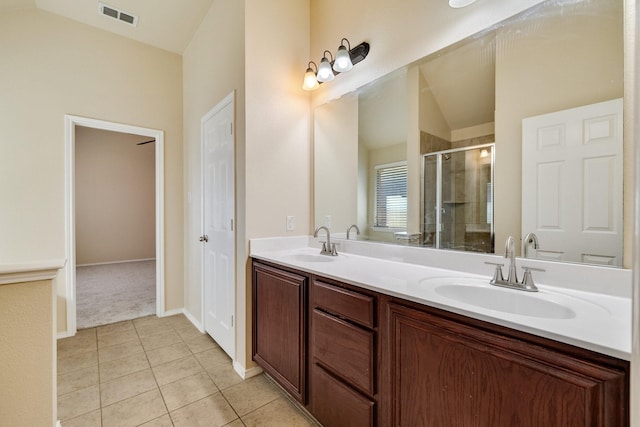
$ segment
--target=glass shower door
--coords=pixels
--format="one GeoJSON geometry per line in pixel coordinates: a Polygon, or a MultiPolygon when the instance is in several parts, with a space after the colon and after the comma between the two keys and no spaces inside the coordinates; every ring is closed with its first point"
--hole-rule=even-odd
{"type": "Polygon", "coordinates": [[[423,163],[424,246],[457,250],[493,253],[493,144],[444,151],[425,155],[423,163]]]}

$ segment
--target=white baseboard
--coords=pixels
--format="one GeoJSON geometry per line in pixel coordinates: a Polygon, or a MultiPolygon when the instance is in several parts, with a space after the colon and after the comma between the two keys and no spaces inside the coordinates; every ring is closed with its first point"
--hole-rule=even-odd
{"type": "Polygon", "coordinates": [[[186,309],[185,310],[184,308],[183,313],[187,318],[201,333],[205,333],[204,325],[200,322],[186,309]]]}
{"type": "Polygon", "coordinates": [[[238,362],[234,361],[233,363],[233,367],[236,372],[243,379],[247,379],[258,375],[262,373],[263,371],[261,367],[257,366],[247,369],[238,362]]]}
{"type": "Polygon", "coordinates": [[[56,336],[57,339],[61,339],[71,337],[75,335],[76,334],[72,334],[68,332],[70,331],[61,331],[63,332],[58,332],[56,336]]]}
{"type": "Polygon", "coordinates": [[[174,309],[165,311],[162,315],[158,315],[158,317],[166,317],[175,315],[182,314],[184,313],[184,309],[180,308],[181,309],[174,309]]]}
{"type": "Polygon", "coordinates": [[[105,262],[93,263],[81,264],[77,264],[76,267],[85,267],[89,266],[108,265],[113,264],[128,263],[139,262],[150,261],[154,261],[157,259],[155,258],[147,258],[143,259],[140,259],[124,260],[105,262]]]}

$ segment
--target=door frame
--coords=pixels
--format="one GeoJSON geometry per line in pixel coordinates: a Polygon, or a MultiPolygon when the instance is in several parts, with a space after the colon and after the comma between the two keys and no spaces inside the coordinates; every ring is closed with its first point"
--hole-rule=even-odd
{"type": "MultiPolygon", "coordinates": [[[[233,164],[234,170],[234,225],[233,229],[234,237],[234,263],[233,274],[234,278],[233,297],[233,320],[234,341],[233,348],[234,356],[233,360],[235,360],[237,345],[237,323],[236,319],[237,287],[237,214],[236,169],[236,141],[235,137],[236,133],[235,124],[235,90],[233,90],[206,113],[201,117],[200,132],[200,150],[201,156],[200,168],[201,198],[200,202],[201,214],[201,232],[204,233],[205,227],[205,157],[203,154],[205,150],[204,125],[206,121],[216,114],[229,104],[233,106],[233,118],[232,124],[233,128],[234,152],[233,164]]],[[[206,333],[206,306],[205,283],[205,245],[200,244],[200,250],[201,268],[200,277],[201,299],[201,318],[202,332],[206,333]]]]}
{"type": "Polygon", "coordinates": [[[77,330],[76,315],[76,236],[75,227],[76,223],[75,210],[75,126],[81,126],[110,131],[140,135],[155,139],[155,220],[156,284],[156,315],[161,318],[165,313],[164,291],[165,286],[164,265],[164,132],[159,130],[94,119],[71,115],[65,115],[65,253],[67,261],[65,276],[66,304],[66,317],[67,323],[66,336],[74,336],[77,330]]]}

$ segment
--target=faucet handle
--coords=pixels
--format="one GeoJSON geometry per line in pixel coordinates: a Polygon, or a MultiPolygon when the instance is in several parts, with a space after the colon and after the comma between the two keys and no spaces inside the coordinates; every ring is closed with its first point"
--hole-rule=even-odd
{"type": "Polygon", "coordinates": [[[336,243],[332,243],[331,248],[331,255],[334,256],[338,256],[337,248],[336,247],[336,243]]]}
{"type": "Polygon", "coordinates": [[[494,284],[500,282],[504,282],[504,278],[502,272],[502,268],[504,265],[503,263],[485,262],[485,264],[491,265],[495,265],[496,267],[493,277],[489,283],[494,284]]]}
{"type": "Polygon", "coordinates": [[[537,288],[535,284],[532,276],[531,271],[537,271],[544,272],[544,269],[522,266],[522,268],[524,271],[524,276],[522,282],[522,286],[528,291],[537,291],[537,288]]]}

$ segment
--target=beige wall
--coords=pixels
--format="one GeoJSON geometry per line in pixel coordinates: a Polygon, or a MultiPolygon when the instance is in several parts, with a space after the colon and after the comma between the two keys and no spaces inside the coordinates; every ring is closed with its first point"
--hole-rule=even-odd
{"type": "Polygon", "coordinates": [[[237,226],[236,317],[236,363],[242,368],[251,368],[251,299],[248,254],[248,238],[278,236],[286,234],[286,216],[295,215],[296,229],[289,235],[307,235],[310,229],[311,153],[309,138],[309,95],[301,89],[301,80],[308,58],[309,7],[307,2],[297,0],[257,1],[214,0],[210,10],[184,54],[185,189],[187,203],[185,207],[185,309],[197,321],[202,322],[200,275],[201,269],[201,249],[196,240],[201,233],[200,118],[232,90],[236,90],[236,221],[237,226]]]}
{"type": "MultiPolygon", "coordinates": [[[[507,236],[522,236],[521,224],[521,157],[522,119],[528,117],[622,97],[623,89],[622,8],[620,4],[619,20],[601,19],[600,15],[580,14],[547,19],[544,27],[536,29],[529,34],[524,31],[517,38],[507,28],[497,39],[496,65],[495,162],[495,209],[496,253],[501,253],[507,236]],[[547,44],[541,43],[541,39],[550,40],[547,44]],[[577,38],[566,34],[581,34],[577,38]],[[619,46],[619,50],[610,47],[619,46]]],[[[629,266],[629,255],[627,251],[625,265],[629,266]]]]}
{"type": "Polygon", "coordinates": [[[202,325],[201,253],[202,245],[197,239],[202,233],[201,138],[201,118],[231,92],[235,90],[236,200],[237,262],[237,281],[242,284],[238,293],[244,289],[244,274],[246,261],[246,247],[244,235],[244,167],[245,147],[244,20],[244,2],[232,0],[214,0],[212,5],[183,55],[184,119],[184,136],[185,202],[184,209],[185,225],[184,247],[185,271],[184,307],[188,314],[202,325]]]}
{"type": "MultiPolygon", "coordinates": [[[[308,235],[311,231],[311,185],[312,169],[310,137],[310,117],[309,94],[301,89],[303,75],[309,59],[309,0],[245,0],[245,13],[246,151],[246,234],[245,239],[286,235],[286,216],[293,215],[296,219],[296,229],[288,235],[308,235]]],[[[238,340],[238,356],[245,355],[245,359],[237,360],[245,366],[250,363],[250,313],[245,313],[245,341],[238,340]]],[[[250,310],[250,275],[245,282],[245,292],[237,295],[245,297],[246,309],[250,310]]]]}
{"type": "Polygon", "coordinates": [[[0,426],[53,426],[56,420],[56,383],[54,327],[53,285],[50,279],[35,282],[0,284],[0,385],[0,426]]]}
{"type": "MultiPolygon", "coordinates": [[[[356,66],[351,72],[341,75],[331,82],[323,85],[313,93],[312,105],[318,105],[355,89],[373,80],[505,19],[536,4],[542,0],[505,1],[501,0],[483,0],[463,9],[451,9],[445,1],[406,0],[398,3],[386,0],[311,0],[311,55],[309,60],[319,61],[325,48],[335,53],[342,37],[347,37],[354,46],[365,40],[371,44],[371,50],[367,58],[356,66]]],[[[299,73],[301,79],[305,66],[299,73]]]]}
{"type": "Polygon", "coordinates": [[[316,108],[313,113],[314,119],[314,189],[316,196],[314,207],[314,227],[323,225],[328,227],[335,233],[345,233],[348,227],[357,222],[358,186],[358,96],[346,96],[316,108]],[[327,224],[326,216],[331,216],[331,223],[327,224]]]}
{"type": "Polygon", "coordinates": [[[76,242],[76,265],[155,258],[155,143],[137,145],[137,143],[147,141],[149,137],[89,128],[78,126],[75,131],[75,184],[76,242]]]}
{"type": "MultiPolygon", "coordinates": [[[[69,114],[163,130],[165,134],[165,239],[166,309],[182,308],[183,303],[182,122],[182,76],[180,56],[154,48],[36,9],[27,9],[3,13],[0,17],[0,55],[2,61],[0,76],[0,198],[3,208],[0,217],[0,261],[11,262],[65,257],[65,202],[64,115],[69,114]]],[[[63,271],[58,276],[58,331],[66,331],[66,284],[63,271]]]]}

